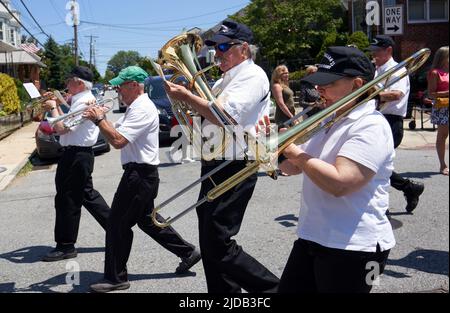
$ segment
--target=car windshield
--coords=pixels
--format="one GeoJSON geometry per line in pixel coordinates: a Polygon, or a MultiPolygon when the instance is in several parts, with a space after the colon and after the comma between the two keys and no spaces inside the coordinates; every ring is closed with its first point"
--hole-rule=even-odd
{"type": "Polygon", "coordinates": [[[159,99],[167,97],[163,85],[163,81],[161,80],[153,80],[152,82],[151,80],[148,89],[148,94],[151,99],[159,99]]]}

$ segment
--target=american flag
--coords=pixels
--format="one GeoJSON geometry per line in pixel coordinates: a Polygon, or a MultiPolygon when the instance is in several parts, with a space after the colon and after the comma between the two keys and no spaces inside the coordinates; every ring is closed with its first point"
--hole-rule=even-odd
{"type": "Polygon", "coordinates": [[[20,45],[20,48],[26,51],[27,52],[36,54],[36,53],[40,51],[40,47],[39,49],[34,43],[24,43],[20,45]]]}

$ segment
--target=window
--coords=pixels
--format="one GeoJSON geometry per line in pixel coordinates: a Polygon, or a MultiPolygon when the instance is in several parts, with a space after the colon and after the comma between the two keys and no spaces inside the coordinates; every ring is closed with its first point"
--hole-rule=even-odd
{"type": "Polygon", "coordinates": [[[1,20],[0,22],[0,40],[3,41],[4,39],[3,30],[3,26],[4,24],[1,20]]]}
{"type": "Polygon", "coordinates": [[[448,21],[448,0],[408,0],[408,22],[412,23],[435,22],[439,22],[448,21]]]}
{"type": "Polygon", "coordinates": [[[13,46],[14,45],[16,44],[15,39],[15,31],[14,29],[10,29],[10,42],[13,46]]]}
{"type": "Polygon", "coordinates": [[[385,7],[391,6],[395,6],[396,4],[396,0],[384,0],[383,3],[385,7]]]}

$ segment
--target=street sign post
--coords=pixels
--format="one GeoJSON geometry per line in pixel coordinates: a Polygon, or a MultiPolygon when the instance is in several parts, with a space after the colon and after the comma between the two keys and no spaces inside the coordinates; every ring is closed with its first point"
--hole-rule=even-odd
{"type": "Polygon", "coordinates": [[[384,12],[384,34],[394,36],[403,35],[403,31],[404,15],[403,5],[398,5],[396,6],[385,7],[384,12]]]}

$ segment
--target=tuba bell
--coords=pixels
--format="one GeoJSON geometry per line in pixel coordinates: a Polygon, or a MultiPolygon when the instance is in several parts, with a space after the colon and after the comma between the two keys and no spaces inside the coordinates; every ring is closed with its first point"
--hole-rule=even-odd
{"type": "MultiPolygon", "coordinates": [[[[162,68],[174,72],[170,81],[175,83],[181,79],[187,81],[187,88],[198,96],[211,102],[213,111],[223,125],[235,125],[236,123],[222,110],[216,105],[217,101],[216,97],[211,89],[204,74],[218,64],[214,64],[202,70],[198,60],[197,55],[203,46],[203,41],[199,35],[190,33],[185,33],[174,37],[170,40],[161,48],[159,57],[157,61],[162,68]]],[[[211,146],[211,149],[204,150],[206,138],[202,138],[200,145],[194,141],[194,129],[192,122],[195,116],[200,116],[189,104],[169,98],[172,111],[182,129],[183,133],[193,145],[195,150],[205,160],[212,160],[223,154],[226,148],[232,140],[232,135],[222,127],[219,128],[219,132],[220,143],[211,146]]]]}

